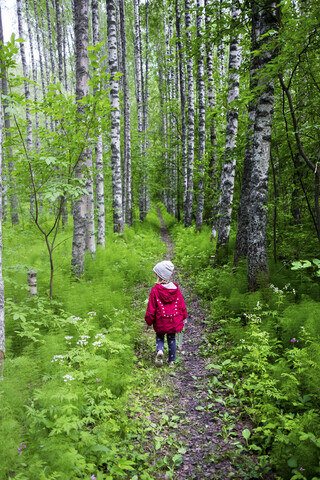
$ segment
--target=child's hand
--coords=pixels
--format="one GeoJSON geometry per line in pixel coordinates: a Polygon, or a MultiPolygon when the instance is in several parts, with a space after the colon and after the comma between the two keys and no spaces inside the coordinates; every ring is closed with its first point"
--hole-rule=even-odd
{"type": "Polygon", "coordinates": [[[146,327],[146,331],[150,330],[151,328],[152,330],[152,325],[148,325],[147,323],[146,327]]]}

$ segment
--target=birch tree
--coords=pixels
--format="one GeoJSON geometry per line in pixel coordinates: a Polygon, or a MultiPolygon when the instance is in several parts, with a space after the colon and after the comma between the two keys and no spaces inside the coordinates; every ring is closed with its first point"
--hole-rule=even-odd
{"type": "Polygon", "coordinates": [[[188,94],[187,102],[188,106],[188,164],[187,169],[188,171],[187,176],[188,178],[187,189],[186,208],[184,214],[184,223],[186,227],[191,226],[192,222],[193,196],[193,182],[194,160],[194,91],[193,68],[193,58],[191,54],[190,55],[191,49],[191,4],[190,0],[185,0],[185,15],[186,37],[187,37],[186,44],[188,54],[187,61],[187,72],[188,94]]]}
{"type": "Polygon", "coordinates": [[[119,0],[120,21],[122,56],[123,85],[124,105],[124,150],[125,178],[124,194],[125,196],[125,216],[126,222],[130,227],[133,221],[132,202],[132,184],[131,161],[131,138],[130,115],[130,103],[128,83],[127,62],[127,41],[126,36],[125,9],[124,0],[119,0]]]}
{"type": "Polygon", "coordinates": [[[111,154],[112,176],[113,206],[113,226],[114,232],[122,232],[124,227],[122,205],[122,190],[121,167],[120,136],[120,113],[119,90],[119,81],[117,77],[117,44],[115,8],[113,0],[106,0],[107,9],[108,43],[108,59],[110,74],[110,91],[111,113],[111,154]]]}
{"type": "Polygon", "coordinates": [[[205,0],[205,13],[206,43],[206,60],[207,82],[208,115],[209,145],[208,153],[209,163],[209,168],[210,194],[209,198],[211,202],[213,214],[212,237],[215,238],[217,229],[217,217],[218,185],[219,187],[217,176],[217,143],[215,123],[213,115],[215,104],[215,97],[213,71],[213,45],[210,36],[210,22],[211,24],[210,4],[209,0],[205,0]]]}
{"type": "MultiPolygon", "coordinates": [[[[0,221],[0,380],[2,377],[2,367],[5,356],[5,327],[4,304],[4,287],[2,273],[2,222],[0,221]]],[[[3,134],[3,126],[2,107],[1,94],[0,97],[0,193],[2,189],[2,156],[3,134]]],[[[0,218],[1,220],[2,214],[1,194],[0,197],[0,218]]],[[[0,11],[0,17],[1,15],[1,9],[0,11]]]]}
{"type": "MultiPolygon", "coordinates": [[[[2,82],[2,91],[4,99],[3,103],[4,121],[4,128],[5,132],[2,132],[2,137],[5,136],[9,144],[5,150],[2,145],[2,154],[3,158],[6,158],[8,164],[9,182],[9,194],[10,210],[10,214],[12,225],[19,224],[18,205],[18,199],[16,191],[16,186],[13,174],[15,169],[12,148],[9,142],[11,134],[10,133],[11,122],[9,113],[7,107],[8,86],[7,81],[7,74],[5,66],[1,65],[2,82]]],[[[4,42],[3,35],[1,8],[0,9],[0,53],[1,51],[1,45],[4,42]]]]}
{"type": "Polygon", "coordinates": [[[198,99],[199,105],[199,135],[198,168],[199,175],[198,186],[197,211],[196,216],[196,228],[201,231],[203,220],[204,198],[204,186],[205,164],[205,145],[206,141],[205,122],[206,109],[205,108],[205,94],[204,71],[204,46],[203,39],[204,13],[204,0],[197,0],[197,37],[199,44],[199,48],[197,64],[198,99]]]}
{"type": "MultiPolygon", "coordinates": [[[[238,222],[236,239],[234,257],[235,266],[241,258],[247,257],[248,251],[248,237],[249,215],[250,187],[252,168],[252,159],[253,139],[254,125],[255,121],[256,103],[255,99],[252,99],[249,104],[248,111],[248,122],[245,153],[242,178],[241,189],[237,218],[238,222]]],[[[258,50],[258,40],[260,36],[260,12],[257,5],[253,5],[252,14],[251,41],[251,50],[254,51],[258,50]]],[[[253,93],[257,86],[257,73],[259,56],[255,55],[251,55],[250,82],[250,91],[253,93]]]]}
{"type": "Polygon", "coordinates": [[[259,46],[262,53],[259,57],[258,78],[258,87],[260,92],[257,96],[253,139],[251,184],[249,204],[248,255],[248,282],[249,290],[255,290],[260,282],[264,283],[268,279],[267,246],[267,216],[268,182],[271,141],[271,130],[274,99],[274,81],[271,75],[265,69],[273,58],[275,51],[273,45],[268,45],[272,41],[268,37],[268,31],[275,31],[277,25],[276,10],[276,3],[271,0],[264,0],[260,6],[261,12],[259,46]]]}
{"type": "MultiPolygon", "coordinates": [[[[236,161],[236,156],[235,152],[236,146],[238,127],[238,109],[234,104],[239,97],[239,70],[241,62],[241,58],[240,35],[236,35],[231,38],[229,58],[228,91],[228,100],[227,123],[226,134],[225,159],[221,174],[220,188],[221,192],[219,210],[219,224],[218,229],[217,252],[224,246],[228,246],[230,231],[234,185],[236,161]]],[[[232,9],[232,25],[235,26],[240,13],[239,3],[233,2],[232,9]]]]}
{"type": "MultiPolygon", "coordinates": [[[[95,146],[96,183],[96,199],[97,221],[97,244],[100,245],[105,246],[105,209],[104,186],[103,163],[103,148],[101,126],[101,119],[98,119],[98,127],[97,138],[95,146]]],[[[92,0],[91,6],[92,8],[92,31],[93,45],[97,45],[99,42],[99,8],[98,0],[92,0]]],[[[93,93],[96,94],[96,89],[93,93]]]]}
{"type": "Polygon", "coordinates": [[[139,184],[139,212],[140,220],[143,220],[145,216],[145,199],[144,180],[145,182],[144,173],[144,159],[143,128],[143,89],[142,50],[140,17],[139,4],[139,0],[134,0],[134,12],[135,26],[134,31],[135,53],[135,76],[136,98],[137,107],[138,125],[139,156],[140,158],[138,170],[140,179],[139,184]]]}
{"type": "MultiPolygon", "coordinates": [[[[49,0],[46,0],[47,23],[48,29],[49,48],[51,65],[51,71],[53,76],[53,80],[54,84],[56,82],[55,71],[55,65],[53,49],[52,30],[51,20],[51,16],[49,0]]],[[[77,4],[77,0],[73,0],[76,2],[77,4]]]]}
{"type": "Polygon", "coordinates": [[[185,81],[184,60],[184,56],[182,48],[181,33],[181,18],[179,4],[179,0],[175,0],[176,25],[177,47],[178,52],[180,92],[181,124],[181,134],[182,156],[183,198],[183,211],[185,212],[186,205],[187,191],[187,141],[186,118],[186,104],[185,81]]]}
{"type": "MultiPolygon", "coordinates": [[[[32,74],[34,93],[34,101],[37,102],[38,100],[37,77],[36,73],[36,69],[34,55],[34,51],[32,31],[30,21],[29,5],[29,1],[25,0],[26,14],[28,32],[30,49],[31,61],[32,74]]],[[[36,138],[35,142],[36,146],[36,150],[39,151],[39,141],[38,137],[39,123],[39,114],[37,110],[35,113],[36,132],[35,136],[36,138]]]]}
{"type": "Polygon", "coordinates": [[[61,24],[60,5],[59,0],[55,0],[56,23],[56,36],[57,40],[58,60],[58,75],[59,81],[63,86],[63,61],[62,30],[61,24]]]}
{"type": "MultiPolygon", "coordinates": [[[[80,117],[85,116],[85,106],[80,102],[89,92],[88,82],[89,78],[89,73],[88,54],[87,50],[88,44],[88,0],[74,0],[75,6],[75,23],[74,27],[76,54],[76,88],[77,112],[80,117]]],[[[75,202],[73,214],[73,234],[72,257],[71,265],[76,276],[80,276],[84,270],[84,259],[86,244],[86,233],[87,195],[83,195],[75,202]]],[[[84,181],[88,159],[86,150],[82,154],[75,171],[75,175],[80,181],[84,181]]]]}

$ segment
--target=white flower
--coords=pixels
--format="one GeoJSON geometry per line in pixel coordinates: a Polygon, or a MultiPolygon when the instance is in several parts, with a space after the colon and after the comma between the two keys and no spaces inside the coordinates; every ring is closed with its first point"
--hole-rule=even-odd
{"type": "Polygon", "coordinates": [[[62,377],[64,380],[64,382],[75,380],[73,379],[75,378],[70,375],[67,374],[62,377]]]}
{"type": "Polygon", "coordinates": [[[95,335],[96,340],[97,339],[102,338],[100,339],[105,338],[105,335],[101,333],[99,333],[95,335]]]}
{"type": "Polygon", "coordinates": [[[245,342],[245,339],[240,339],[240,342],[243,343],[245,342]]]}
{"type": "Polygon", "coordinates": [[[95,316],[96,314],[96,312],[92,311],[93,312],[88,312],[88,316],[89,315],[95,316]]]}
{"type": "Polygon", "coordinates": [[[96,341],[95,343],[94,341],[92,345],[96,347],[102,347],[103,344],[99,341],[96,341]]]}
{"type": "Polygon", "coordinates": [[[74,337],[72,336],[65,336],[66,341],[67,340],[70,340],[74,337]]]}
{"type": "Polygon", "coordinates": [[[63,362],[64,356],[62,355],[54,355],[53,360],[52,358],[51,363],[55,362],[59,362],[58,361],[61,363],[63,362]]]}
{"type": "Polygon", "coordinates": [[[73,315],[68,318],[71,322],[71,323],[76,324],[77,324],[77,322],[82,320],[81,317],[77,317],[73,315]]]}

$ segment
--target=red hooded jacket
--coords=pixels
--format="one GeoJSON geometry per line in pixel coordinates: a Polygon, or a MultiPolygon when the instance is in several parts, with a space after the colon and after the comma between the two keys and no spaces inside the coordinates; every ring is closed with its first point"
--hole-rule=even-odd
{"type": "Polygon", "coordinates": [[[187,318],[187,312],[185,303],[183,297],[177,284],[175,282],[176,289],[169,289],[160,284],[156,284],[151,290],[147,309],[145,317],[145,320],[148,325],[152,325],[156,333],[164,334],[165,333],[176,333],[183,330],[184,323],[184,319],[187,318]]]}

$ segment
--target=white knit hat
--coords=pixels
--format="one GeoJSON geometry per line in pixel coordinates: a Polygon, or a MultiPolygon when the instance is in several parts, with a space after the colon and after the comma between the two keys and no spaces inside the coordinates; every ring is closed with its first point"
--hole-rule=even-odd
{"type": "Polygon", "coordinates": [[[174,266],[172,262],[170,261],[163,261],[159,263],[153,268],[153,270],[161,279],[166,281],[170,279],[172,275],[174,270],[174,266]]]}

